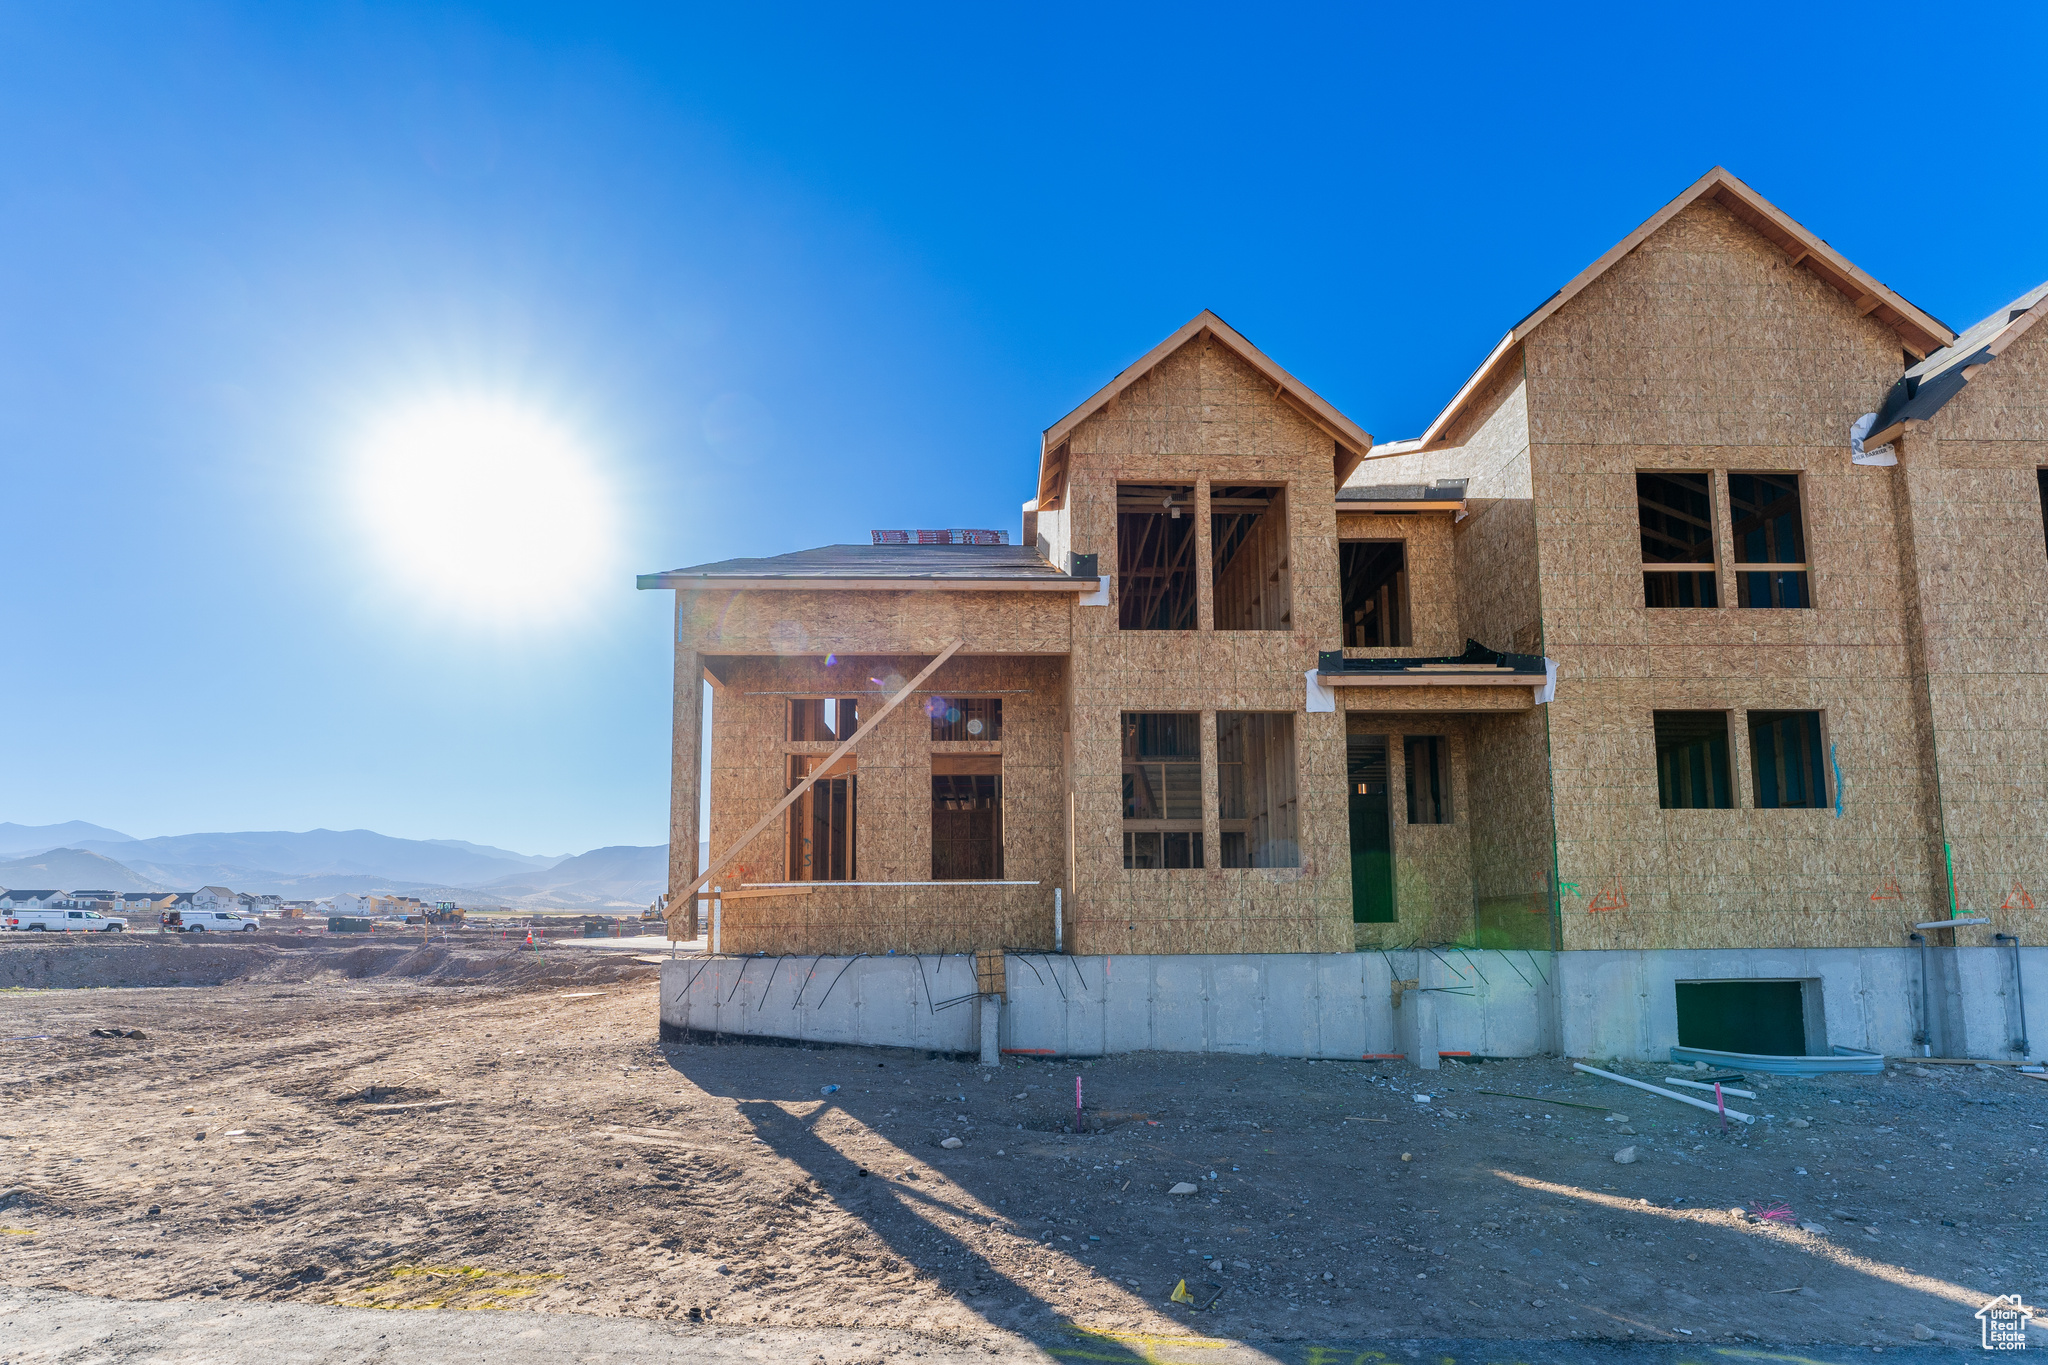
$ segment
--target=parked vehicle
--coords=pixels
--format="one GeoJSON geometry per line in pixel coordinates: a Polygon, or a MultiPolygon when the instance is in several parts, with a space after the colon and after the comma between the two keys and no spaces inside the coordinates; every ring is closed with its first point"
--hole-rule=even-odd
{"type": "Polygon", "coordinates": [[[164,926],[177,932],[236,931],[255,931],[259,926],[258,921],[228,912],[185,909],[167,912],[164,918],[164,926]]]}
{"type": "Polygon", "coordinates": [[[112,932],[125,930],[127,922],[124,918],[108,916],[94,910],[47,908],[9,912],[0,922],[7,930],[79,932],[112,932]]]}

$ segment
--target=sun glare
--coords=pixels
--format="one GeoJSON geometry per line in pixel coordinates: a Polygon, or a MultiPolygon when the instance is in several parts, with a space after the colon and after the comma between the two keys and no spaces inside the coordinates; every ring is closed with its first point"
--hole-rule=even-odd
{"type": "Polygon", "coordinates": [[[612,499],[589,454],[568,430],[541,412],[502,399],[452,396],[397,411],[367,434],[360,456],[358,495],[384,565],[406,590],[435,605],[472,617],[533,619],[564,615],[602,588],[614,537],[612,499]]]}

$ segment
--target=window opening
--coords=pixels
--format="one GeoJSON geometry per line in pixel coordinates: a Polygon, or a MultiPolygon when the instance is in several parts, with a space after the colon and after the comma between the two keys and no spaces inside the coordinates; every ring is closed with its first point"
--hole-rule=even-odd
{"type": "Polygon", "coordinates": [[[1223,713],[1217,715],[1217,738],[1221,866],[1229,868],[1300,866],[1297,826],[1298,798],[1292,715],[1283,713],[1223,713]]]}
{"type": "MultiPolygon", "coordinates": [[[[790,881],[856,881],[855,828],[857,817],[857,754],[848,754],[826,771],[789,809],[787,875],[790,881]]],[[[789,755],[789,786],[791,790],[822,762],[826,755],[789,755]]]]}
{"type": "Polygon", "coordinates": [[[787,738],[792,741],[842,741],[851,737],[859,727],[858,698],[793,699],[789,702],[787,738]]]}
{"type": "Polygon", "coordinates": [[[1122,722],[1123,851],[1125,869],[1204,867],[1199,713],[1125,713],[1122,722]]]}
{"type": "Polygon", "coordinates": [[[1754,806],[1759,809],[1790,808],[1824,808],[1828,803],[1820,715],[1818,711],[1750,711],[1748,717],[1753,777],[1754,806]]]}
{"type": "Polygon", "coordinates": [[[1194,489],[1192,485],[1119,485],[1118,490],[1117,541],[1117,591],[1120,628],[1128,630],[1192,630],[1196,628],[1194,489]]]}
{"type": "Polygon", "coordinates": [[[1447,743],[1443,736],[1407,736],[1404,741],[1404,760],[1406,787],[1407,824],[1451,824],[1447,743]]]}
{"type": "Polygon", "coordinates": [[[1343,644],[1347,647],[1393,647],[1411,644],[1406,597],[1405,541],[1342,541],[1339,546],[1343,618],[1343,644]]]}
{"type": "Polygon", "coordinates": [[[2037,471],[2037,476],[2043,520],[2044,542],[2044,548],[2048,548],[2048,468],[2042,468],[2037,471]]]}
{"type": "Polygon", "coordinates": [[[1000,755],[937,754],[932,756],[932,876],[934,880],[996,880],[1004,877],[1000,755]]]}
{"type": "Polygon", "coordinates": [[[1284,489],[1248,486],[1211,487],[1210,496],[1214,625],[1217,630],[1286,630],[1291,628],[1290,558],[1284,489]]]}
{"type": "Polygon", "coordinates": [[[1654,723],[1660,805],[1664,809],[1710,808],[1732,808],[1726,713],[1718,711],[1655,711],[1654,723]]]}
{"type": "Polygon", "coordinates": [[[1802,983],[1797,980],[1675,982],[1679,1044],[1684,1047],[1772,1056],[1799,1056],[1809,1054],[1802,983]]]}
{"type": "Polygon", "coordinates": [[[1002,705],[1001,698],[955,698],[933,697],[926,702],[926,711],[931,723],[931,740],[935,742],[958,741],[997,741],[1001,739],[1002,705]]]}
{"type": "Polygon", "coordinates": [[[1738,604],[1744,607],[1810,608],[1799,481],[1797,474],[1729,474],[1730,511],[1735,548],[1738,604]]]}
{"type": "Polygon", "coordinates": [[[1649,608],[1690,608],[1718,606],[1709,474],[1661,471],[1636,474],[1645,604],[1649,608]]]}
{"type": "Polygon", "coordinates": [[[1388,762],[1388,738],[1385,734],[1347,734],[1346,755],[1354,923],[1391,923],[1396,921],[1394,894],[1388,762]]]}

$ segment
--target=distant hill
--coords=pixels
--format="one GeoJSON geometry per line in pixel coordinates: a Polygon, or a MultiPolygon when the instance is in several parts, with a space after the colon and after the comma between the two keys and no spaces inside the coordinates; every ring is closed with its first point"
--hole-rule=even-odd
{"type": "Polygon", "coordinates": [[[68,890],[91,889],[161,892],[174,888],[141,876],[121,863],[89,851],[72,848],[57,848],[39,854],[0,863],[0,887],[68,890]]]}
{"type": "Polygon", "coordinates": [[[367,830],[336,831],[318,829],[302,832],[201,833],[113,843],[88,840],[75,845],[115,857],[140,870],[146,864],[189,880],[205,868],[208,880],[244,889],[229,877],[359,876],[426,884],[477,886],[513,875],[529,875],[537,869],[515,855],[498,856],[472,851],[475,846],[451,846],[451,842],[400,839],[367,830]]]}
{"type": "Polygon", "coordinates": [[[668,888],[667,845],[655,846],[610,846],[565,859],[540,873],[511,876],[476,888],[480,892],[504,897],[508,902],[564,908],[643,908],[668,888]]]}
{"type": "Polygon", "coordinates": [[[0,858],[37,854],[54,849],[74,846],[89,840],[111,843],[132,842],[131,837],[121,832],[74,819],[57,825],[27,826],[9,822],[0,822],[0,858]]]}
{"type": "Polygon", "coordinates": [[[0,886],[185,891],[212,884],[243,892],[313,900],[345,892],[407,895],[462,904],[617,911],[642,909],[667,887],[666,847],[612,846],[573,856],[526,855],[462,840],[404,840],[366,830],[338,831],[207,833],[137,840],[103,827],[77,821],[51,826],[0,825],[13,839],[69,829],[87,831],[96,837],[44,848],[0,864],[0,886]]]}
{"type": "Polygon", "coordinates": [[[486,856],[510,860],[543,869],[553,866],[571,855],[529,855],[460,840],[444,839],[434,839],[423,841],[440,846],[464,850],[486,856]]]}

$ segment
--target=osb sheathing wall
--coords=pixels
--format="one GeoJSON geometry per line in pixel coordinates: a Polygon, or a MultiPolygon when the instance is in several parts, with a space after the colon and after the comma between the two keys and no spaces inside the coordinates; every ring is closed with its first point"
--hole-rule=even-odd
{"type": "Polygon", "coordinates": [[[1914,522],[1910,590],[1916,591],[1925,631],[1922,665],[1938,763],[1942,828],[1954,856],[1956,907],[1961,914],[1989,916],[1991,924],[1956,931],[1957,943],[1988,943],[2000,931],[2037,944],[2048,929],[2048,718],[2048,564],[2037,470],[2048,463],[2048,328],[2036,327],[1988,365],[1929,422],[1898,442],[1899,467],[1890,472],[1914,522]]]}
{"type": "Polygon", "coordinates": [[[679,891],[698,876],[699,786],[687,776],[701,771],[700,688],[690,684],[701,676],[705,659],[730,655],[817,656],[852,653],[934,655],[955,639],[974,641],[973,650],[1023,654],[1063,654],[1071,645],[1071,603],[1068,595],[1037,592],[882,592],[679,590],[676,603],[676,687],[673,722],[670,887],[679,891]]]}
{"type": "Polygon", "coordinates": [[[1072,743],[1077,856],[1068,948],[1086,954],[1345,951],[1352,944],[1342,715],[1305,713],[1305,676],[1320,650],[1340,647],[1332,440],[1274,394],[1271,384],[1221,344],[1203,336],[1179,350],[1072,431],[1067,522],[1070,549],[1115,563],[1115,500],[1118,481],[1195,484],[1199,629],[1185,632],[1121,631],[1112,582],[1110,606],[1074,608],[1072,743]],[[1201,711],[1207,867],[1200,870],[1123,870],[1120,723],[1124,711],[1201,711]],[[1217,866],[1221,843],[1216,821],[1215,714],[1219,709],[1292,713],[1299,770],[1301,867],[1291,869],[1224,869],[1217,866]],[[1208,490],[1211,484],[1284,486],[1291,537],[1292,630],[1214,632],[1210,602],[1208,490]]]}
{"type": "MultiPolygon", "coordinates": [[[[1061,704],[1064,659],[959,655],[946,664],[857,746],[856,881],[931,881],[931,775],[933,754],[999,753],[1002,758],[1005,880],[1042,882],[1032,886],[839,887],[815,882],[810,894],[731,900],[724,905],[722,948],[729,953],[959,952],[1006,947],[1046,950],[1052,946],[1052,889],[1062,878],[1064,843],[1061,704]],[[1001,741],[932,741],[923,702],[930,696],[1001,696],[1003,710],[1001,741]]],[[[712,698],[711,841],[715,857],[784,795],[791,754],[830,754],[835,741],[787,741],[787,694],[855,696],[874,709],[929,661],[929,656],[845,656],[832,665],[817,657],[712,659],[724,680],[712,698]]],[[[723,887],[788,880],[786,816],[749,844],[719,880],[723,887]]]]}
{"type": "MultiPolygon", "coordinates": [[[[1410,646],[1344,649],[1349,658],[1454,655],[1463,652],[1465,637],[1460,633],[1458,576],[1449,514],[1412,514],[1338,513],[1337,532],[1339,541],[1401,541],[1405,547],[1407,598],[1404,608],[1410,625],[1410,646]]],[[[1342,640],[1341,600],[1337,640],[1342,640]]]]}
{"type": "Polygon", "coordinates": [[[1684,210],[1532,333],[1524,345],[1546,652],[1561,664],[1557,699],[1548,707],[1565,948],[1901,945],[1904,925],[1946,908],[1931,804],[1930,757],[1916,729],[1890,471],[1851,466],[1846,449],[1848,425],[1876,404],[1902,370],[1899,341],[1718,206],[1704,201],[1684,210]],[[1650,610],[1643,607],[1634,473],[1661,468],[1712,470],[1722,603],[1734,601],[1725,471],[1799,471],[1802,480],[1813,609],[1650,610]],[[1821,709],[1840,783],[1842,810],[1753,810],[1745,713],[1752,709],[1821,709]],[[1659,708],[1728,710],[1735,810],[1659,810],[1651,713],[1659,708]]]}
{"type": "MultiPolygon", "coordinates": [[[[1429,450],[1362,464],[1349,484],[1467,479],[1467,517],[1447,524],[1454,552],[1458,650],[1467,638],[1516,653],[1545,654],[1538,537],[1530,460],[1528,394],[1519,351],[1474,396],[1466,411],[1429,450]]],[[[1461,699],[1429,700],[1438,689],[1413,689],[1419,706],[1467,712],[1470,724],[1463,741],[1470,778],[1459,808],[1469,814],[1469,896],[1463,906],[1435,909],[1427,922],[1437,941],[1464,939],[1478,921],[1491,926],[1490,946],[1553,946],[1555,909],[1547,714],[1522,689],[1465,689],[1461,699]],[[1504,944],[1491,941],[1508,928],[1504,944]]],[[[1418,942],[1419,927],[1406,924],[1408,900],[1401,888],[1397,854],[1397,899],[1403,924],[1358,927],[1361,940],[1388,944],[1418,942]]],[[[1342,702],[1347,708],[1392,710],[1403,705],[1378,689],[1356,689],[1342,702]]]]}

